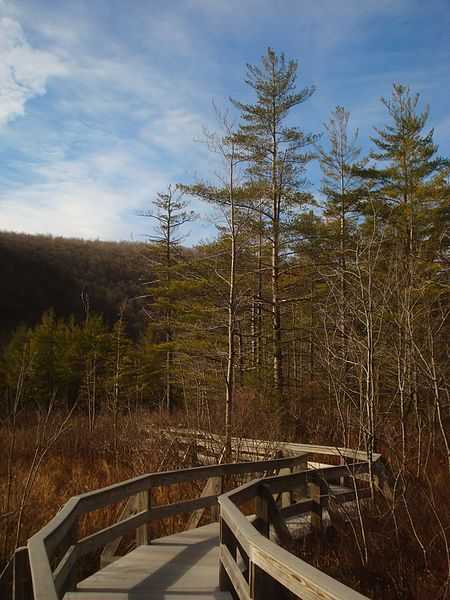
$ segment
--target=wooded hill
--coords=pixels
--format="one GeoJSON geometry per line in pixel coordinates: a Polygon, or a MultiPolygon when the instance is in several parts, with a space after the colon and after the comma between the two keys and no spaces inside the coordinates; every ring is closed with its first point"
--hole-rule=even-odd
{"type": "Polygon", "coordinates": [[[144,244],[125,242],[106,242],[4,232],[0,232],[0,276],[2,291],[0,296],[1,334],[3,339],[19,325],[36,325],[46,311],[53,309],[57,317],[68,317],[72,315],[79,321],[86,317],[86,309],[101,315],[109,326],[117,320],[122,302],[128,299],[128,329],[134,336],[143,329],[142,313],[137,303],[132,299],[143,294],[143,283],[148,273],[147,255],[148,251],[144,244]]]}

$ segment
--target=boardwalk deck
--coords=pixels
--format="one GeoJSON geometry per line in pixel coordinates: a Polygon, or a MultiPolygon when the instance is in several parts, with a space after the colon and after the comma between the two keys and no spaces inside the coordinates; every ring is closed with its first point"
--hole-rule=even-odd
{"type": "Polygon", "coordinates": [[[156,540],[150,546],[141,546],[79,583],[75,592],[70,592],[65,595],[65,600],[195,600],[231,600],[231,593],[218,591],[219,540],[219,527],[218,522],[208,525],[156,540]]]}
{"type": "MultiPolygon", "coordinates": [[[[340,519],[337,506],[346,502],[348,514],[357,496],[362,499],[373,491],[367,486],[369,463],[363,452],[347,449],[277,442],[287,456],[268,459],[255,454],[258,460],[201,466],[147,474],[97,490],[72,497],[49,523],[28,540],[27,553],[21,549],[13,564],[14,600],[28,600],[29,596],[24,590],[33,587],[34,600],[194,600],[229,600],[233,598],[261,600],[290,597],[312,600],[365,600],[362,595],[328,576],[291,553],[296,529],[322,534],[328,515],[340,519]],[[193,513],[197,524],[200,510],[215,508],[218,503],[220,526],[216,523],[156,540],[146,546],[146,528],[149,523],[184,513],[193,513]],[[76,526],[84,515],[124,501],[128,507],[117,521],[81,539],[76,526]],[[160,505],[151,503],[154,488],[193,481],[207,481],[200,497],[160,505]],[[77,565],[81,559],[103,547],[101,564],[108,565],[71,588],[77,580],[77,565]],[[135,531],[137,548],[109,564],[117,549],[117,540],[135,531]],[[250,474],[255,477],[224,493],[223,486],[232,476],[247,479],[250,474]],[[313,463],[308,459],[314,455],[329,456],[332,463],[313,463]],[[254,503],[255,519],[249,519],[244,510],[254,503]],[[220,480],[221,485],[212,484],[212,480],[220,480]],[[23,554],[27,560],[22,564],[20,558],[23,554]]],[[[373,456],[374,484],[389,492],[389,480],[379,455],[373,456]]],[[[264,443],[253,439],[256,445],[264,443]]]]}

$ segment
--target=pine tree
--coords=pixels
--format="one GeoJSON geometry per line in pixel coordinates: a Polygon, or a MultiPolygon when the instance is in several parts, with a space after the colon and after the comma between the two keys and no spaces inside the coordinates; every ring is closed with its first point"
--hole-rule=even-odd
{"type": "Polygon", "coordinates": [[[429,111],[428,107],[419,112],[419,94],[412,95],[409,87],[394,83],[391,98],[382,100],[390,118],[390,123],[383,128],[376,129],[377,136],[371,138],[376,148],[370,155],[374,162],[370,168],[362,171],[362,175],[368,180],[371,186],[370,203],[377,204],[387,240],[385,251],[391,270],[389,285],[394,288],[395,294],[390,306],[391,311],[393,363],[397,365],[397,375],[404,465],[407,457],[407,444],[410,415],[415,415],[418,438],[418,464],[421,456],[421,433],[417,350],[421,347],[423,335],[420,316],[423,303],[432,303],[433,299],[428,295],[433,289],[433,257],[429,255],[426,261],[427,249],[432,245],[437,213],[444,215],[443,208],[448,201],[448,186],[442,185],[449,163],[437,155],[438,149],[433,140],[433,130],[425,131],[429,111]]]}
{"type": "MultiPolygon", "coordinates": [[[[224,176],[220,178],[219,186],[203,183],[183,187],[187,192],[192,195],[208,202],[220,210],[225,223],[221,228],[223,242],[227,245],[227,269],[223,276],[217,268],[215,269],[221,283],[225,283],[226,289],[225,294],[227,298],[226,309],[227,314],[226,319],[227,341],[225,381],[225,449],[226,455],[230,460],[231,452],[232,425],[236,383],[235,370],[237,357],[236,340],[238,333],[238,305],[243,301],[239,297],[238,265],[242,242],[248,210],[242,209],[242,205],[248,203],[248,192],[246,186],[239,181],[239,158],[234,126],[226,114],[220,114],[217,110],[217,114],[222,130],[220,134],[206,132],[206,138],[210,151],[218,155],[223,163],[224,176]]],[[[243,351],[239,351],[240,359],[243,351]]]]}
{"type": "Polygon", "coordinates": [[[165,352],[166,359],[165,370],[165,408],[170,411],[173,407],[173,386],[175,323],[174,312],[174,302],[179,293],[177,273],[179,269],[181,253],[180,244],[182,240],[179,229],[194,218],[194,212],[187,210],[187,203],[183,198],[183,192],[169,185],[167,193],[158,193],[153,210],[142,213],[143,216],[156,220],[157,226],[155,234],[147,236],[149,240],[155,244],[159,252],[157,257],[151,257],[151,267],[157,278],[148,293],[156,299],[152,305],[152,313],[157,309],[160,313],[159,319],[154,320],[155,315],[151,315],[155,325],[157,325],[163,335],[164,341],[161,349],[165,352]]]}
{"type": "Polygon", "coordinates": [[[247,104],[232,99],[233,105],[241,112],[241,124],[235,137],[242,159],[247,162],[249,175],[258,183],[260,199],[257,203],[269,224],[269,235],[272,253],[271,264],[271,299],[273,366],[273,385],[280,398],[283,391],[283,370],[282,331],[280,301],[280,256],[283,248],[284,236],[291,211],[300,205],[304,198],[300,191],[304,181],[305,166],[313,155],[305,149],[315,141],[315,136],[303,133],[299,128],[288,124],[287,120],[294,108],[308,99],[315,92],[313,87],[308,87],[296,92],[296,79],[298,64],[295,60],[286,61],[284,54],[278,55],[269,47],[259,66],[247,65],[246,83],[256,92],[256,104],[247,104]]]}

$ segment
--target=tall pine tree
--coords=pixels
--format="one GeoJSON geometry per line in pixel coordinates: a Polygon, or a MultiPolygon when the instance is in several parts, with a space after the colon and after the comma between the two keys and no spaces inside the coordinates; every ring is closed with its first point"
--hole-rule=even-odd
{"type": "Polygon", "coordinates": [[[303,202],[304,197],[301,191],[304,180],[305,166],[313,156],[307,149],[316,139],[314,135],[304,133],[299,128],[287,123],[293,109],[310,98],[314,91],[314,87],[306,87],[299,91],[296,90],[297,62],[293,60],[286,61],[284,54],[278,55],[269,47],[259,66],[247,65],[246,83],[257,94],[254,105],[232,100],[233,105],[241,112],[241,124],[235,137],[241,158],[247,162],[249,174],[259,186],[259,198],[255,205],[262,211],[268,223],[268,236],[271,247],[271,302],[273,365],[273,385],[280,399],[283,392],[283,363],[280,282],[280,259],[284,246],[284,236],[291,212],[303,202]]]}

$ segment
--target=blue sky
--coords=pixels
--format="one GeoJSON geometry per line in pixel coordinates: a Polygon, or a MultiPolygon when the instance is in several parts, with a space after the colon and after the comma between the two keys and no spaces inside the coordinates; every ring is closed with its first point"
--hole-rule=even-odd
{"type": "MultiPolygon", "coordinates": [[[[431,105],[430,122],[442,155],[450,155],[450,0],[108,0],[0,0],[0,229],[88,238],[138,240],[149,231],[150,222],[136,215],[151,206],[152,199],[170,183],[195,181],[199,177],[214,177],[215,165],[204,145],[194,141],[202,136],[202,127],[215,128],[212,101],[225,108],[229,96],[249,100],[253,99],[244,83],[245,63],[256,63],[269,45],[299,62],[298,86],[317,85],[315,96],[296,110],[296,122],[307,131],[319,132],[335,105],[344,105],[351,113],[351,126],[359,129],[361,146],[367,150],[369,135],[387,119],[379,97],[389,95],[393,81],[407,84],[431,105]]],[[[215,228],[204,206],[193,206],[203,217],[189,227],[188,243],[213,237],[215,228]]],[[[312,192],[319,189],[319,173],[316,164],[308,171],[312,192]]]]}

